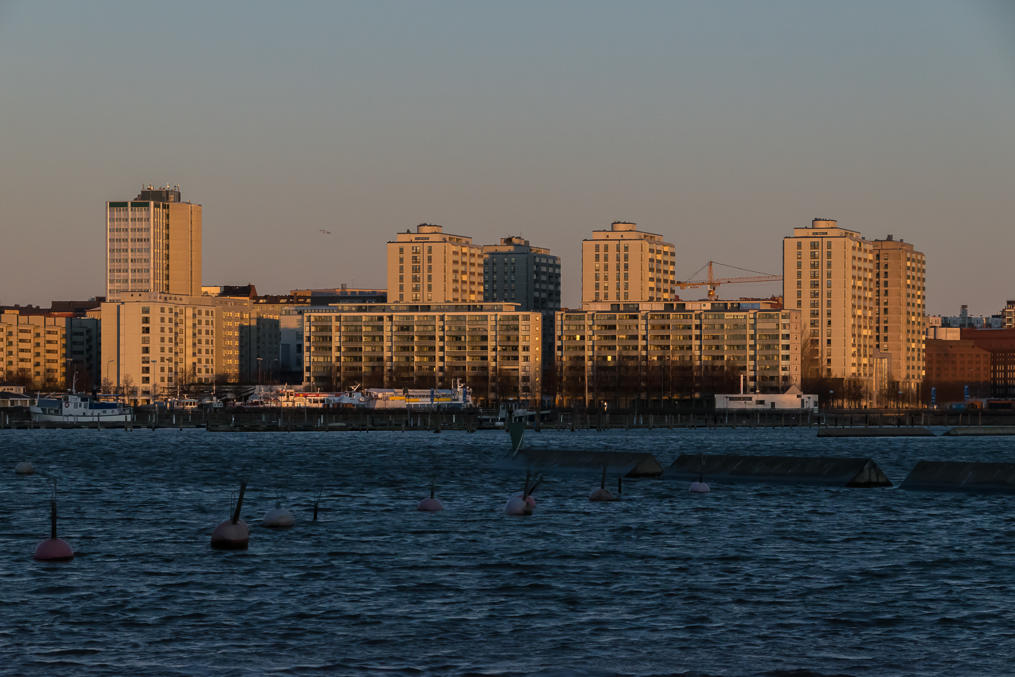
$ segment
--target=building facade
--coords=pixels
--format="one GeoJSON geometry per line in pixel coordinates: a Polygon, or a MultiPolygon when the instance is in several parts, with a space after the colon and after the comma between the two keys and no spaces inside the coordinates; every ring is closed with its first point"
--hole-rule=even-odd
{"type": "Polygon", "coordinates": [[[119,295],[117,300],[104,302],[101,307],[101,360],[103,391],[123,393],[129,400],[144,403],[176,396],[191,387],[212,383],[215,377],[216,309],[210,297],[136,293],[119,295]]]}
{"type": "Polygon", "coordinates": [[[926,356],[925,352],[926,322],[925,280],[926,262],[924,254],[914,249],[913,245],[888,235],[886,239],[871,241],[874,256],[875,272],[875,343],[878,350],[887,355],[889,383],[884,387],[914,393],[924,379],[926,356]]]}
{"type": "Polygon", "coordinates": [[[441,225],[419,224],[414,232],[398,233],[395,240],[387,242],[387,299],[389,303],[435,304],[452,303],[478,303],[484,300],[483,279],[484,254],[481,246],[472,244],[472,237],[444,233],[441,225]]]}
{"type": "Polygon", "coordinates": [[[342,390],[356,386],[394,388],[448,388],[460,381],[472,389],[474,400],[481,406],[505,400],[538,403],[541,397],[541,313],[521,312],[513,304],[483,303],[428,305],[397,304],[379,305],[348,305],[309,309],[304,315],[304,386],[315,389],[342,390]]]}
{"type": "Polygon", "coordinates": [[[163,293],[181,295],[197,295],[201,293],[202,206],[182,201],[179,186],[158,188],[148,185],[131,201],[111,201],[106,203],[106,297],[126,293],[163,293]]]}
{"type": "Polygon", "coordinates": [[[517,236],[501,238],[499,245],[484,245],[484,301],[489,302],[506,302],[518,304],[519,310],[554,311],[560,308],[561,296],[561,272],[560,257],[550,254],[548,249],[531,246],[528,240],[517,236]]]}
{"type": "Polygon", "coordinates": [[[562,406],[629,406],[636,401],[661,404],[667,401],[738,391],[741,381],[750,392],[781,392],[800,383],[800,358],[801,324],[799,311],[764,307],[762,303],[686,302],[626,304],[592,304],[580,311],[566,310],[556,313],[556,351],[557,405],[562,406]]]}
{"type": "Polygon", "coordinates": [[[661,235],[638,231],[636,224],[627,222],[614,222],[609,230],[594,230],[592,237],[582,240],[581,273],[582,304],[601,302],[664,302],[673,300],[675,285],[675,248],[673,244],[664,242],[661,235]]]}
{"type": "Polygon", "coordinates": [[[61,390],[67,386],[67,319],[36,309],[5,309],[0,314],[0,383],[25,386],[33,390],[61,390]]]}
{"type": "Polygon", "coordinates": [[[783,295],[786,308],[800,311],[803,337],[802,348],[802,366],[804,378],[857,379],[869,389],[873,386],[875,369],[875,262],[871,246],[859,232],[839,227],[834,219],[813,219],[811,227],[795,228],[792,235],[783,239],[783,295]]]}

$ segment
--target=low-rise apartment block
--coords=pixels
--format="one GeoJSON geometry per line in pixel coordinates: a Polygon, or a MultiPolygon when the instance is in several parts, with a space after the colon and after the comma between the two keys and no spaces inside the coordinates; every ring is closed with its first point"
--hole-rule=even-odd
{"type": "Polygon", "coordinates": [[[347,305],[310,309],[304,315],[304,386],[327,390],[340,390],[357,386],[395,388],[448,388],[460,381],[471,388],[474,400],[481,405],[503,400],[539,403],[541,396],[541,313],[519,311],[516,305],[505,303],[419,305],[406,304],[366,305],[347,305]]]}
{"type": "Polygon", "coordinates": [[[701,301],[629,304],[586,304],[585,310],[566,310],[556,313],[556,345],[557,405],[564,406],[630,406],[635,400],[658,403],[708,394],[737,392],[743,376],[745,389],[755,392],[781,392],[800,383],[800,311],[768,307],[763,303],[701,301]]]}

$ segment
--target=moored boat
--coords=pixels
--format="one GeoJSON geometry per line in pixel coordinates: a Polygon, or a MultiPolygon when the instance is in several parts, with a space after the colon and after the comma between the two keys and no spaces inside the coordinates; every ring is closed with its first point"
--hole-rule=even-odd
{"type": "Polygon", "coordinates": [[[38,398],[35,405],[30,406],[30,413],[33,422],[46,422],[80,424],[109,423],[121,423],[133,421],[133,411],[131,407],[116,403],[102,402],[90,397],[71,393],[59,398],[38,398]]]}

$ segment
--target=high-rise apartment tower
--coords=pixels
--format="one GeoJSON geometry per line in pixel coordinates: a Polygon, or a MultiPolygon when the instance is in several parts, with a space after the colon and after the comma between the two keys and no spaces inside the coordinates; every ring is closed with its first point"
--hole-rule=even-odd
{"type": "Polygon", "coordinates": [[[484,296],[486,302],[511,302],[520,304],[519,311],[547,311],[559,309],[561,300],[561,269],[559,257],[551,254],[548,249],[531,246],[528,240],[517,236],[502,238],[499,244],[484,246],[484,296]]]}
{"type": "Polygon", "coordinates": [[[482,302],[484,297],[483,282],[483,268],[484,254],[481,246],[472,244],[472,237],[444,233],[441,225],[419,224],[414,232],[398,233],[395,240],[387,242],[387,290],[389,303],[459,303],[482,302]]]}
{"type": "Polygon", "coordinates": [[[675,245],[663,241],[661,235],[638,231],[636,224],[628,222],[614,222],[609,230],[594,230],[592,237],[582,240],[582,303],[605,301],[638,302],[670,301],[673,297],[675,278],[675,245]]]}
{"type": "Polygon", "coordinates": [[[156,188],[148,184],[132,201],[106,202],[106,297],[129,292],[165,293],[187,295],[200,295],[201,287],[202,206],[182,201],[179,186],[156,188]]]}

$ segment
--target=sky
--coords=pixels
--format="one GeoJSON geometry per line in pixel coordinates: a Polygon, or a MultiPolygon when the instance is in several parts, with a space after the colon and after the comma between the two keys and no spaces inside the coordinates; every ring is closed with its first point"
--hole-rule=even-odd
{"type": "MultiPolygon", "coordinates": [[[[180,184],[184,199],[203,204],[203,277],[206,284],[254,283],[263,294],[302,287],[385,286],[385,241],[421,222],[438,223],[481,244],[517,234],[562,256],[565,305],[579,304],[579,241],[616,220],[630,220],[676,244],[678,277],[687,278],[710,259],[762,272],[781,272],[781,238],[821,216],[873,238],[893,233],[927,255],[927,312],[955,315],[963,302],[976,314],[995,313],[1015,292],[1011,262],[1015,245],[1015,3],[1004,0],[601,2],[592,0],[421,2],[77,2],[0,0],[0,305],[87,298],[104,293],[104,202],[134,198],[142,184],[180,184]]],[[[781,290],[771,284],[722,287],[722,296],[765,295],[781,290]]]]}

